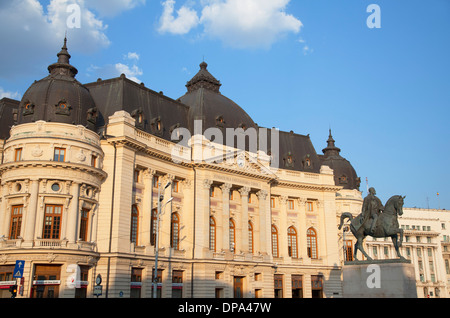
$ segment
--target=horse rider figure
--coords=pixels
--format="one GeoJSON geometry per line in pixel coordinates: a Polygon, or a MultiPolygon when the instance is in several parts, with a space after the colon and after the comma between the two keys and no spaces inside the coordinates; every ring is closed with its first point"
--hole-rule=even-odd
{"type": "Polygon", "coordinates": [[[372,186],[369,190],[369,194],[364,198],[362,209],[362,224],[366,223],[369,219],[373,219],[370,228],[370,235],[373,235],[377,220],[380,212],[384,211],[384,207],[383,205],[378,197],[376,197],[376,191],[372,186]]]}

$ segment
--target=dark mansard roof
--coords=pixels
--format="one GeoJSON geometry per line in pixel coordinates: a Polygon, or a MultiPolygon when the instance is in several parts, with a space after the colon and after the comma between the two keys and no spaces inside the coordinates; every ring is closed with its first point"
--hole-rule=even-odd
{"type": "MultiPolygon", "coordinates": [[[[218,128],[223,134],[226,144],[226,128],[241,128],[245,131],[249,128],[260,128],[244,110],[232,100],[221,94],[220,89],[222,85],[207,69],[207,64],[202,62],[198,73],[186,84],[187,93],[175,100],[128,79],[123,75],[116,78],[94,82],[83,85],[76,80],[77,69],[69,63],[70,57],[65,40],[62,48],[58,55],[58,61],[48,67],[49,75],[31,85],[20,102],[3,98],[0,103],[3,138],[7,138],[9,129],[12,125],[40,120],[80,125],[101,133],[107,123],[108,117],[121,110],[125,110],[135,118],[137,128],[170,141],[172,133],[177,127],[188,128],[192,135],[194,131],[194,121],[200,120],[204,131],[209,128],[218,128]]],[[[279,131],[278,151],[271,150],[275,145],[268,130],[267,151],[280,169],[319,173],[321,165],[327,165],[334,170],[336,184],[348,189],[358,189],[360,181],[349,161],[339,155],[340,149],[336,147],[330,131],[327,147],[323,151],[323,155],[317,154],[308,135],[303,135],[290,132],[279,131]]]]}
{"type": "Polygon", "coordinates": [[[48,67],[49,75],[41,80],[34,82],[24,94],[19,106],[18,113],[17,124],[29,123],[40,120],[86,126],[90,129],[95,130],[96,118],[96,110],[94,101],[88,89],[74,78],[79,72],[74,66],[70,65],[70,55],[68,52],[65,39],[64,44],[61,50],[57,55],[59,60],[48,67]]]}

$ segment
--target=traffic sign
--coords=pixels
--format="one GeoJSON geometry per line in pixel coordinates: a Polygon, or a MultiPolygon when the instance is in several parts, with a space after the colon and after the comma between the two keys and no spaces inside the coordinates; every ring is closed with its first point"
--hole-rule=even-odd
{"type": "Polygon", "coordinates": [[[96,285],[95,287],[94,285],[94,290],[93,292],[94,296],[98,296],[97,297],[102,295],[102,286],[100,285],[96,285]]]}
{"type": "Polygon", "coordinates": [[[16,260],[16,263],[15,268],[13,274],[13,278],[22,278],[23,276],[24,267],[25,261],[21,260],[16,260]]]}

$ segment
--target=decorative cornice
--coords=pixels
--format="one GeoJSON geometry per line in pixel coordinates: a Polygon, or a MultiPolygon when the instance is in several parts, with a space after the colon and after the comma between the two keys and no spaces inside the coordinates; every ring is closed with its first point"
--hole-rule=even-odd
{"type": "Polygon", "coordinates": [[[9,170],[13,170],[27,168],[48,168],[46,167],[59,168],[57,169],[63,168],[81,172],[85,172],[91,175],[93,175],[103,180],[107,178],[107,173],[100,169],[92,167],[87,165],[75,163],[68,162],[46,161],[20,161],[18,162],[13,162],[7,163],[0,165],[0,173],[2,174],[9,170]]]}

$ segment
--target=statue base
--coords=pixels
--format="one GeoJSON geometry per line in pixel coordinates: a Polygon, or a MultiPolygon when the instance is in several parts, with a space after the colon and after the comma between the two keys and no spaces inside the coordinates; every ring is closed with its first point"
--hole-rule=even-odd
{"type": "Polygon", "coordinates": [[[343,298],[417,298],[417,292],[414,267],[409,260],[392,259],[389,260],[355,261],[349,262],[345,262],[343,268],[343,298]]]}

